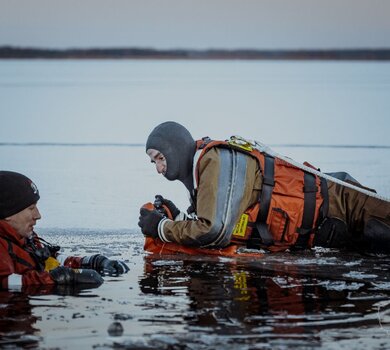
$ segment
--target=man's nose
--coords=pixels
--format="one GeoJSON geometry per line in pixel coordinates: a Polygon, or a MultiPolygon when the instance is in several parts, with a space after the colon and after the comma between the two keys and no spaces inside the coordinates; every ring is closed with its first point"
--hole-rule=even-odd
{"type": "Polygon", "coordinates": [[[41,215],[38,209],[39,208],[36,208],[34,214],[34,219],[37,220],[41,219],[41,215]]]}
{"type": "Polygon", "coordinates": [[[163,164],[159,163],[156,163],[156,168],[158,173],[161,174],[163,171],[163,164]]]}

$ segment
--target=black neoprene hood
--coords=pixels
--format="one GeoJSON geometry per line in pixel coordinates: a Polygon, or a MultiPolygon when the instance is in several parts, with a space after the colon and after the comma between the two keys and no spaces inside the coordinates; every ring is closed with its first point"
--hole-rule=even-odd
{"type": "Polygon", "coordinates": [[[193,159],[196,148],[196,143],[189,131],[185,127],[178,123],[171,121],[170,121],[157,125],[150,134],[146,143],[146,150],[153,149],[157,150],[163,154],[166,159],[167,165],[165,176],[169,181],[178,180],[184,183],[187,188],[192,187],[192,175],[193,159]]]}

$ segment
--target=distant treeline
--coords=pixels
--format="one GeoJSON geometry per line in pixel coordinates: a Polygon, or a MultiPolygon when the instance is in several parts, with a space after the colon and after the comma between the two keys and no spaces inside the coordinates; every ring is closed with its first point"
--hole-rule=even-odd
{"type": "Polygon", "coordinates": [[[266,50],[244,49],[233,50],[217,49],[202,50],[180,49],[164,50],[144,48],[114,48],[110,49],[102,48],[80,49],[59,49],[29,48],[6,46],[0,47],[0,59],[235,59],[258,60],[275,60],[279,59],[294,60],[307,60],[311,59],[322,60],[390,60],[390,49],[353,49],[299,50],[266,50]]]}

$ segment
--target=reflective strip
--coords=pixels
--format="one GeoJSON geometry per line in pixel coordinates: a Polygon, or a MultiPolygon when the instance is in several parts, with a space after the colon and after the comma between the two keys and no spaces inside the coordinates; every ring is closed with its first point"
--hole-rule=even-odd
{"type": "Polygon", "coordinates": [[[65,260],[69,257],[68,256],[63,254],[60,254],[56,256],[56,260],[58,260],[61,265],[64,265],[65,260]]]}
{"type": "Polygon", "coordinates": [[[200,157],[203,151],[203,149],[198,149],[195,154],[193,160],[193,183],[195,191],[198,187],[197,178],[197,164],[200,157]]]}
{"type": "Polygon", "coordinates": [[[174,221],[186,221],[188,219],[187,215],[183,212],[180,212],[174,219],[174,221]]]}
{"type": "MultiPolygon", "coordinates": [[[[229,179],[221,180],[225,174],[226,164],[221,164],[221,170],[223,169],[222,173],[219,179],[220,183],[229,183],[229,187],[225,187],[224,185],[217,187],[229,188],[226,198],[218,196],[218,199],[224,207],[222,210],[223,214],[223,218],[216,216],[217,221],[222,219],[223,227],[218,238],[214,241],[214,245],[223,246],[227,245],[230,241],[235,226],[240,216],[238,210],[244,194],[246,177],[247,163],[248,158],[246,154],[234,150],[229,154],[230,162],[230,174],[229,179]]],[[[221,150],[221,153],[228,153],[224,150],[221,150]]]]}
{"type": "Polygon", "coordinates": [[[171,220],[166,218],[161,220],[158,225],[158,235],[160,239],[164,242],[171,242],[171,241],[167,239],[164,233],[164,226],[167,221],[173,221],[171,220]]]}
{"type": "Polygon", "coordinates": [[[214,246],[226,246],[230,241],[235,225],[239,218],[239,214],[237,209],[240,205],[245,188],[247,157],[244,153],[224,149],[220,149],[220,170],[217,187],[218,188],[228,189],[223,191],[218,190],[216,204],[214,222],[208,233],[202,237],[204,240],[202,245],[211,247],[214,246]]]}
{"type": "Polygon", "coordinates": [[[22,275],[18,274],[12,274],[8,276],[8,289],[14,291],[21,291],[22,283],[22,275]]]}

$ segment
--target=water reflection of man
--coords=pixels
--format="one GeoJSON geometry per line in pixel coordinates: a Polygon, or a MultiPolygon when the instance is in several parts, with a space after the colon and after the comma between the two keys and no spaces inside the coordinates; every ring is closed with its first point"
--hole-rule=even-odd
{"type": "MultiPolygon", "coordinates": [[[[169,265],[154,265],[152,258],[146,258],[144,275],[139,281],[141,291],[146,294],[171,296],[175,295],[179,296],[188,295],[189,301],[187,310],[173,310],[177,313],[185,315],[185,321],[191,325],[204,327],[213,326],[222,333],[235,328],[238,333],[244,328],[273,325],[275,333],[296,333],[302,331],[301,327],[291,327],[283,328],[283,324],[290,323],[291,319],[285,318],[284,315],[302,315],[303,318],[306,313],[324,311],[326,305],[322,305],[322,299],[328,300],[326,289],[319,288],[310,283],[306,285],[302,284],[299,278],[289,275],[288,280],[289,286],[277,282],[284,279],[276,271],[250,271],[239,267],[234,264],[224,263],[219,264],[214,261],[184,261],[179,270],[175,264],[169,265]],[[274,326],[276,319],[282,325],[274,326]]],[[[168,310],[161,310],[162,314],[168,310]]],[[[294,273],[291,269],[288,273],[294,273]]]]}
{"type": "Polygon", "coordinates": [[[345,281],[342,273],[335,271],[333,267],[315,266],[306,266],[303,272],[301,266],[288,266],[282,261],[268,261],[266,266],[254,265],[250,262],[242,263],[233,260],[221,262],[216,258],[205,257],[201,260],[193,258],[184,259],[182,255],[175,258],[170,256],[168,261],[150,255],[145,259],[144,274],[139,280],[140,289],[146,295],[158,295],[158,298],[144,298],[145,306],[153,309],[153,318],[157,327],[165,322],[173,328],[177,325],[189,331],[195,341],[205,334],[220,335],[234,340],[236,345],[242,341],[248,344],[276,339],[311,342],[309,348],[315,342],[321,341],[318,335],[320,331],[330,327],[351,328],[351,324],[345,320],[360,315],[365,324],[376,323],[376,318],[365,319],[364,315],[373,313],[373,304],[379,301],[368,294],[373,292],[370,283],[362,283],[357,292],[355,285],[350,289],[345,281]],[[331,287],[332,281],[336,283],[336,288],[331,287]],[[360,296],[354,300],[354,293],[360,296]]]}
{"type": "Polygon", "coordinates": [[[125,273],[129,270],[126,264],[120,261],[111,260],[101,254],[85,257],[66,256],[59,254],[60,247],[52,245],[41,238],[34,232],[34,226],[41,217],[37,204],[40,197],[37,186],[27,177],[19,173],[8,171],[0,171],[0,288],[20,290],[32,285],[73,285],[82,284],[99,285],[104,281],[100,274],[116,275],[125,273]]]}
{"type": "MultiPolygon", "coordinates": [[[[5,290],[0,290],[0,303],[3,307],[0,307],[0,348],[5,347],[8,345],[13,347],[17,344],[27,346],[37,345],[39,338],[30,337],[39,334],[40,330],[34,327],[39,317],[34,316],[32,310],[32,306],[26,293],[12,292],[5,290]]],[[[27,287],[26,291],[29,295],[34,294],[47,294],[52,292],[54,285],[42,286],[37,292],[35,286],[27,287]]]]}

